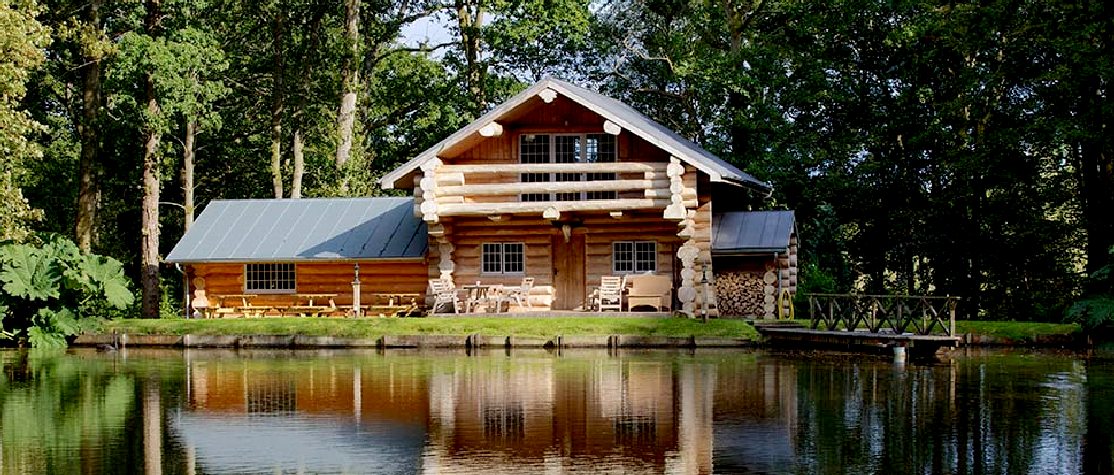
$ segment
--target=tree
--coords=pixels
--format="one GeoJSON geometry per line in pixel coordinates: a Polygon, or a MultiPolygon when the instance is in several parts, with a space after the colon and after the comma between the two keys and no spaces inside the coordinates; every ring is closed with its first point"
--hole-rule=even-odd
{"type": "Polygon", "coordinates": [[[16,240],[21,241],[28,239],[31,224],[41,218],[41,212],[33,209],[23,195],[21,185],[27,167],[25,162],[42,157],[41,146],[30,137],[42,127],[25,111],[21,110],[20,103],[26,93],[26,84],[31,70],[39,66],[43,60],[42,48],[49,42],[48,30],[34,18],[40,11],[34,0],[0,0],[0,44],[5,45],[0,51],[0,148],[3,152],[4,160],[0,169],[0,241],[16,240]]]}

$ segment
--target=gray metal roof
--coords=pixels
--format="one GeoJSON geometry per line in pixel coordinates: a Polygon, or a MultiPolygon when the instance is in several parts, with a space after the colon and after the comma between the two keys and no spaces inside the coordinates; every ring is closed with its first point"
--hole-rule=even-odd
{"type": "Polygon", "coordinates": [[[374,198],[340,198],[217,200],[208,204],[192,226],[166,258],[166,262],[243,262],[394,258],[416,258],[425,256],[427,245],[426,224],[413,215],[413,199],[408,197],[378,197],[374,198]]]}
{"type": "Polygon", "coordinates": [[[795,229],[795,216],[793,211],[750,211],[748,212],[736,212],[714,213],[713,218],[713,234],[712,253],[720,255],[784,252],[788,250],[790,238],[795,229]]]}
{"type": "Polygon", "coordinates": [[[551,89],[607,119],[685,162],[708,174],[713,182],[725,182],[768,189],[772,186],[755,178],[713,155],[691,141],[650,119],[631,107],[617,100],[564,81],[553,79],[543,79],[423,152],[413,159],[383,176],[379,182],[384,189],[407,186],[406,177],[446,148],[463,140],[486,125],[498,119],[526,101],[547,89],[551,89]]]}

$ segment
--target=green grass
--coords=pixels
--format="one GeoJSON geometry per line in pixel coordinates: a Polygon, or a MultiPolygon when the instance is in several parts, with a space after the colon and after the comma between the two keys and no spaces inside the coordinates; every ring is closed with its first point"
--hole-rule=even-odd
{"type": "MultiPolygon", "coordinates": [[[[967,333],[1019,340],[1034,340],[1037,336],[1058,335],[1072,335],[1082,331],[1078,324],[1066,324],[1035,322],[1003,321],[984,321],[956,320],[956,333],[960,335],[967,333]]],[[[806,327],[810,326],[811,321],[807,319],[796,319],[794,321],[806,327]]]]}
{"type": "Polygon", "coordinates": [[[957,333],[962,334],[968,333],[993,336],[1018,340],[1032,340],[1038,336],[1055,335],[1071,335],[1083,331],[1078,324],[1066,324],[1031,322],[1005,321],[966,321],[956,320],[957,333]]]}
{"type": "Polygon", "coordinates": [[[103,322],[98,330],[102,333],[235,335],[252,334],[282,335],[334,336],[364,338],[375,338],[385,335],[409,335],[428,334],[459,335],[476,334],[496,336],[506,335],[540,337],[583,335],[602,335],[695,336],[745,338],[756,341],[759,337],[753,327],[739,320],[711,320],[706,324],[694,319],[670,318],[661,319],[647,318],[582,317],[535,318],[438,317],[434,318],[374,318],[364,319],[286,318],[190,320],[184,319],[122,319],[103,322]]]}

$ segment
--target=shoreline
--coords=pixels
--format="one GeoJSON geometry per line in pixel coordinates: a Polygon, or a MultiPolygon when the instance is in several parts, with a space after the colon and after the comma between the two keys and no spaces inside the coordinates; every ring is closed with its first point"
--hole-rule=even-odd
{"type": "MultiPolygon", "coordinates": [[[[80,334],[70,345],[74,347],[97,347],[106,345],[116,347],[237,348],[276,348],[299,349],[362,348],[399,349],[428,348],[459,349],[482,348],[666,348],[683,349],[710,348],[773,348],[766,341],[738,337],[623,335],[556,335],[552,337],[510,336],[473,334],[467,335],[424,334],[408,335],[384,335],[377,338],[330,336],[253,334],[230,335],[186,334],[100,334],[80,334]]],[[[1039,335],[1031,340],[1019,340],[996,336],[966,333],[961,335],[961,348],[1051,348],[1081,350],[1092,346],[1089,339],[1081,335],[1039,335]]]]}

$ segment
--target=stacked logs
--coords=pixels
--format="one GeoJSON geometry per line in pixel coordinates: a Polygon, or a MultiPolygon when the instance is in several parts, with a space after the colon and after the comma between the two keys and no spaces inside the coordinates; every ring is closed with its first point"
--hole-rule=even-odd
{"type": "MultiPolygon", "coordinates": [[[[765,297],[764,288],[767,287],[763,279],[763,273],[755,272],[734,271],[732,272],[717,273],[715,283],[719,310],[722,317],[732,316],[747,317],[752,317],[764,316],[765,297]]],[[[772,313],[774,308],[772,295],[770,295],[770,308],[772,313]]],[[[772,277],[773,273],[767,273],[772,277]]]]}

